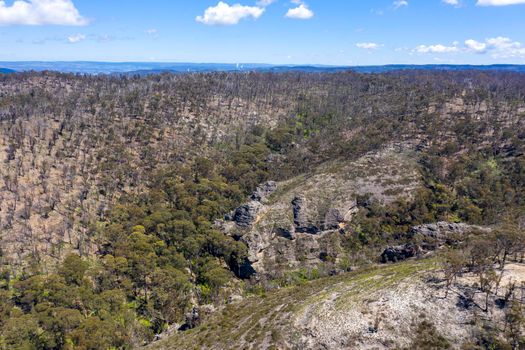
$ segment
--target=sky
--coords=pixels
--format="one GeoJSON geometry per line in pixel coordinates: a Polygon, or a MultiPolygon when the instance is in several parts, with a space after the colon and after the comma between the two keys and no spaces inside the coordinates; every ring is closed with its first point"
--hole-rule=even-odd
{"type": "Polygon", "coordinates": [[[0,0],[0,61],[79,61],[245,63],[353,65],[411,64],[483,64],[506,63],[525,64],[525,0],[221,0],[0,0]]]}

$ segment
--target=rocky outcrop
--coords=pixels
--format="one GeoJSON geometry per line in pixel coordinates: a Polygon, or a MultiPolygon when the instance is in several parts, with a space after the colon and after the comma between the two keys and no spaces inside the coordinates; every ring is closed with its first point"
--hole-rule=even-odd
{"type": "Polygon", "coordinates": [[[270,196],[277,188],[277,183],[274,181],[269,181],[261,185],[254,191],[250,197],[251,199],[255,201],[262,202],[266,200],[268,196],[270,196]]]}
{"type": "Polygon", "coordinates": [[[325,216],[323,226],[323,230],[333,230],[342,228],[346,222],[350,221],[354,213],[356,213],[358,209],[357,202],[355,201],[349,205],[349,207],[342,210],[339,208],[330,208],[327,212],[325,216]]]}
{"type": "Polygon", "coordinates": [[[236,208],[232,216],[232,220],[240,227],[248,227],[252,225],[255,220],[258,213],[262,205],[257,201],[252,201],[237,208],[236,208]]]}
{"type": "Polygon", "coordinates": [[[411,243],[403,245],[387,247],[381,256],[381,262],[383,263],[392,262],[396,262],[417,256],[422,252],[421,248],[418,245],[411,243]]]}
{"type": "Polygon", "coordinates": [[[491,228],[460,223],[439,222],[426,224],[413,227],[409,230],[408,238],[419,243],[413,243],[392,247],[387,247],[381,255],[380,259],[382,263],[395,262],[417,256],[440,248],[445,245],[453,245],[457,244],[466,238],[470,234],[474,232],[490,232],[491,228]]]}
{"type": "Polygon", "coordinates": [[[295,239],[296,237],[293,231],[288,229],[282,228],[276,228],[275,230],[275,234],[280,237],[282,237],[291,240],[295,239]]]}
{"type": "Polygon", "coordinates": [[[453,245],[460,242],[469,234],[475,232],[490,232],[491,228],[466,224],[464,223],[452,223],[443,221],[441,222],[425,224],[413,227],[408,234],[410,238],[420,241],[423,248],[427,250],[431,250],[436,249],[446,244],[453,245]]]}
{"type": "Polygon", "coordinates": [[[244,228],[250,227],[256,219],[258,213],[262,207],[262,203],[266,201],[267,197],[273,193],[277,188],[277,183],[273,181],[269,181],[261,185],[254,191],[250,197],[251,201],[235,209],[232,214],[226,216],[225,219],[227,221],[233,221],[238,226],[244,228]]]}
{"type": "Polygon", "coordinates": [[[324,215],[320,215],[318,210],[315,212],[308,208],[308,201],[303,197],[295,197],[291,202],[293,210],[294,222],[296,232],[314,234],[318,234],[327,231],[341,229],[345,222],[350,222],[353,215],[357,210],[357,201],[354,199],[341,203],[338,207],[331,207],[327,209],[324,215]]]}
{"type": "Polygon", "coordinates": [[[185,315],[185,323],[178,329],[181,331],[185,331],[199,326],[201,322],[201,318],[199,308],[197,307],[193,307],[193,309],[185,315]]]}
{"type": "Polygon", "coordinates": [[[281,182],[268,182],[259,186],[249,198],[248,202],[236,209],[222,220],[216,222],[216,226],[226,234],[243,243],[248,247],[247,259],[239,266],[233,266],[232,270],[240,277],[249,278],[254,275],[281,278],[287,271],[303,268],[317,268],[322,264],[327,268],[337,269],[341,258],[345,258],[343,243],[350,232],[346,229],[359,208],[369,206],[373,203],[388,204],[402,198],[409,201],[415,190],[421,186],[420,174],[411,154],[398,147],[394,147],[378,152],[368,154],[354,161],[334,161],[320,165],[310,171],[308,176],[300,176],[281,182]]]}
{"type": "Polygon", "coordinates": [[[303,227],[307,225],[307,222],[305,206],[306,206],[305,199],[300,197],[295,197],[291,202],[293,210],[294,220],[294,225],[297,227],[303,227]]]}
{"type": "Polygon", "coordinates": [[[294,222],[296,232],[313,234],[317,234],[321,232],[320,225],[315,223],[308,219],[307,212],[307,203],[305,199],[301,197],[295,197],[291,202],[293,210],[294,222]]]}
{"type": "Polygon", "coordinates": [[[191,311],[185,314],[185,323],[178,328],[179,331],[186,331],[198,327],[202,324],[208,321],[211,315],[213,315],[217,310],[215,306],[211,304],[206,305],[194,306],[191,311]]]}

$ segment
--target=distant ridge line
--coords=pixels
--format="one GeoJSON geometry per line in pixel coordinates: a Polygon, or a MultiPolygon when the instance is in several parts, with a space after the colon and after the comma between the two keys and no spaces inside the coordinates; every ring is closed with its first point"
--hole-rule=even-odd
{"type": "Polygon", "coordinates": [[[525,72],[525,65],[513,64],[471,65],[437,64],[426,64],[420,65],[398,64],[360,66],[338,66],[316,65],[284,65],[256,64],[250,63],[246,64],[216,63],[163,63],[141,62],[92,62],[88,61],[60,62],[20,61],[22,62],[0,62],[0,73],[6,73],[32,71],[54,71],[66,73],[95,74],[129,74],[144,75],[168,72],[176,73],[197,72],[246,72],[250,71],[273,72],[291,72],[295,71],[308,72],[336,72],[349,70],[361,73],[382,73],[401,70],[436,70],[459,71],[471,70],[494,71],[525,72]]]}

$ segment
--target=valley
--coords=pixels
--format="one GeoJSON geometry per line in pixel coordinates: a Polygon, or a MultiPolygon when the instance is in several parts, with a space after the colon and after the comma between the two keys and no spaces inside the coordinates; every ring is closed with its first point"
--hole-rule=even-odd
{"type": "Polygon", "coordinates": [[[50,71],[0,74],[0,349],[300,349],[517,349],[524,345],[523,320],[525,169],[525,76],[518,72],[467,70],[397,70],[385,73],[268,71],[130,75],[83,75],[50,71]]]}

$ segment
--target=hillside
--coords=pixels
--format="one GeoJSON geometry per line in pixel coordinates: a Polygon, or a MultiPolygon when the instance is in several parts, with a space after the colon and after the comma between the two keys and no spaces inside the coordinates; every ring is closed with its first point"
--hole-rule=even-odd
{"type": "MultiPolygon", "coordinates": [[[[502,296],[501,271],[522,262],[525,197],[525,75],[516,72],[446,71],[409,70],[382,74],[286,72],[220,72],[137,76],[64,74],[55,72],[0,74],[0,349],[126,349],[142,346],[175,330],[173,343],[189,344],[206,329],[207,317],[220,321],[226,304],[253,294],[267,295],[269,299],[247,298],[246,312],[258,307],[272,311],[283,298],[283,309],[314,303],[316,293],[339,293],[351,300],[353,278],[370,271],[381,281],[393,274],[391,288],[394,294],[408,289],[415,299],[425,284],[414,277],[431,268],[429,260],[377,267],[378,261],[393,262],[444,252],[443,263],[436,268],[450,288],[463,275],[472,274],[478,281],[467,289],[477,295],[506,299],[500,311],[516,318],[520,290],[517,286],[502,296]],[[407,277],[415,291],[402,286],[407,277]],[[287,290],[299,295],[299,300],[287,296],[287,290]]],[[[370,318],[346,312],[327,314],[326,327],[307,315],[284,313],[281,321],[294,320],[288,331],[267,323],[284,348],[299,343],[304,348],[335,347],[333,332],[343,331],[336,324],[367,324],[370,318]]],[[[464,299],[477,303],[487,323],[486,331],[470,336],[454,333],[436,323],[435,328],[453,341],[468,340],[487,349],[494,343],[521,345],[520,323],[514,318],[512,331],[501,329],[499,321],[476,297],[463,293],[464,299]]],[[[267,341],[265,333],[231,334],[232,346],[255,347],[267,341]]],[[[428,314],[453,303],[442,299],[423,305],[428,314]]],[[[410,346],[414,327],[405,325],[401,347],[410,346]]],[[[249,325],[243,310],[238,310],[240,326],[249,325]]],[[[344,341],[353,342],[353,332],[344,341]]]]}
{"type": "MultiPolygon", "coordinates": [[[[335,277],[330,277],[267,293],[261,296],[251,295],[245,300],[233,303],[213,315],[202,325],[194,329],[170,336],[151,345],[148,349],[350,349],[435,349],[458,348],[471,344],[479,330],[479,310],[462,306],[460,293],[446,296],[441,273],[441,260],[433,258],[384,266],[376,266],[335,277]],[[426,345],[417,341],[428,341],[426,345]]],[[[507,266],[502,285],[502,294],[511,282],[518,284],[525,282],[525,266],[521,264],[507,266]]],[[[465,274],[456,284],[458,291],[471,285],[473,275],[465,274]]],[[[493,306],[491,318],[494,322],[504,324],[503,313],[497,306],[493,306]]]]}

